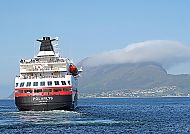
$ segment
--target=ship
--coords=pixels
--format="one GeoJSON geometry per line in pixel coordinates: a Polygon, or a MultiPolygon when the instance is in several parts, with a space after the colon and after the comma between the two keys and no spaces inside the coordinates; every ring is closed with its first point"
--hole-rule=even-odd
{"type": "Polygon", "coordinates": [[[19,75],[15,77],[15,103],[19,111],[39,111],[60,110],[75,110],[77,106],[78,94],[78,81],[79,75],[82,71],[81,67],[79,70],[73,62],[73,61],[65,57],[61,57],[55,48],[58,44],[58,38],[43,37],[42,39],[38,39],[39,45],[40,45],[38,54],[30,59],[20,59],[20,71],[19,75]]]}

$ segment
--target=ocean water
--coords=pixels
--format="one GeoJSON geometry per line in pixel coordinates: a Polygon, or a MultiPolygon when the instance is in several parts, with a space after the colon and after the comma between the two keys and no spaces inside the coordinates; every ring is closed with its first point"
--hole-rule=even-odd
{"type": "Polygon", "coordinates": [[[79,99],[78,108],[74,111],[65,111],[61,110],[38,112],[33,111],[25,112],[19,112],[15,106],[13,100],[0,100],[0,133],[14,134],[17,133],[34,133],[41,134],[45,133],[49,134],[64,133],[84,134],[99,133],[103,134],[104,133],[137,133],[141,134],[146,133],[190,133],[190,98],[181,97],[181,98],[173,97],[175,98],[107,98],[85,99],[79,99]]]}

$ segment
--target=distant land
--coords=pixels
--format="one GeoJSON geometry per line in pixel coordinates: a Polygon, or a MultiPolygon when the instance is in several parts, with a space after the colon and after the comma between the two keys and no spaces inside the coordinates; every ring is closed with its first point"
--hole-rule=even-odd
{"type": "Polygon", "coordinates": [[[154,97],[177,96],[190,96],[190,74],[182,74],[178,75],[168,74],[166,70],[160,64],[152,62],[130,63],[116,64],[112,64],[92,66],[88,66],[88,63],[85,63],[90,60],[87,58],[83,60],[77,65],[83,67],[83,72],[79,81],[79,91],[81,97],[154,97]]]}

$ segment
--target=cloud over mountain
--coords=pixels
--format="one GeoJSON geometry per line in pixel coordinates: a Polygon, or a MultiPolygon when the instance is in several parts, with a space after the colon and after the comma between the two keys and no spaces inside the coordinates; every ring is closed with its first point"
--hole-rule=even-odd
{"type": "Polygon", "coordinates": [[[95,66],[107,64],[112,64],[127,63],[131,63],[150,62],[155,62],[160,64],[167,68],[179,63],[184,62],[190,61],[190,47],[182,44],[182,43],[176,41],[164,40],[151,40],[147,41],[130,44],[125,48],[101,53],[90,57],[85,60],[85,63],[82,65],[95,66]]]}

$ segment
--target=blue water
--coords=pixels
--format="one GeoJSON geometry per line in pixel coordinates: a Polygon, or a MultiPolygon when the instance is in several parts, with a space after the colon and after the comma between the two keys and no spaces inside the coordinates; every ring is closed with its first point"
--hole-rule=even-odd
{"type": "Polygon", "coordinates": [[[37,112],[33,111],[29,112],[19,112],[15,106],[14,101],[10,100],[0,100],[0,133],[39,133],[37,134],[46,133],[50,134],[63,133],[74,133],[78,134],[93,133],[135,133],[143,134],[141,133],[190,133],[190,98],[139,98],[135,99],[119,98],[105,98],[97,99],[79,99],[79,108],[75,111],[55,111],[37,112]]]}

